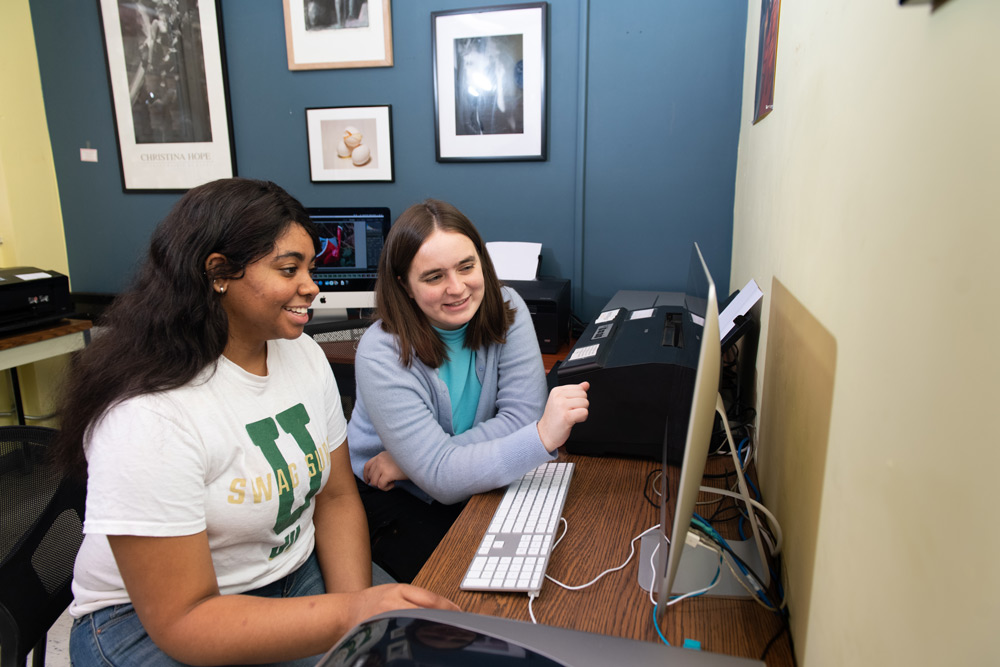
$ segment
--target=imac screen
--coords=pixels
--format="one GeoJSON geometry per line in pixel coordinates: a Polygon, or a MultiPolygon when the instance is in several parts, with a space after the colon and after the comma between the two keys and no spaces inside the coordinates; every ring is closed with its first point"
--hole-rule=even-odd
{"type": "Polygon", "coordinates": [[[691,407],[682,462],[679,474],[675,468],[669,468],[665,460],[667,448],[664,446],[663,486],[665,497],[660,509],[661,542],[657,569],[659,597],[658,614],[662,615],[669,595],[673,588],[706,464],[714,422],[720,374],[721,354],[717,298],[714,284],[699,247],[695,243],[692,253],[685,299],[686,313],[684,325],[685,341],[699,345],[691,407]]]}
{"type": "Polygon", "coordinates": [[[315,259],[315,268],[311,275],[320,290],[312,306],[315,312],[353,308],[370,308],[374,306],[374,287],[379,259],[391,222],[389,209],[382,207],[362,208],[313,208],[307,209],[311,219],[318,228],[320,237],[320,250],[315,259]]]}

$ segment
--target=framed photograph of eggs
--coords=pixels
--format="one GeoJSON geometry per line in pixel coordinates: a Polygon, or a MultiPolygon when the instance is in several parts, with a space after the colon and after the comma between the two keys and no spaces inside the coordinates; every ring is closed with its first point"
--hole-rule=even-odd
{"type": "Polygon", "coordinates": [[[547,160],[546,113],[547,2],[537,2],[432,13],[432,38],[435,99],[435,129],[436,159],[440,162],[547,160]]]}
{"type": "Polygon", "coordinates": [[[306,114],[310,175],[311,182],[394,181],[391,120],[391,105],[367,106],[306,108],[306,114]]]}

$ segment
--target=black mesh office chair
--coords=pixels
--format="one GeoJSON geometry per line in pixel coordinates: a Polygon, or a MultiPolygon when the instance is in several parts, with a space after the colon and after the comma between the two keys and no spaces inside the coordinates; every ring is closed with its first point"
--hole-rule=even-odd
{"type": "Polygon", "coordinates": [[[56,430],[38,426],[1,426],[0,431],[0,667],[24,667],[28,653],[34,648],[32,664],[36,667],[44,665],[47,631],[72,601],[71,584],[74,561],[83,538],[82,525],[84,514],[85,484],[64,479],[48,460],[48,447],[56,430]]]}
{"type": "Polygon", "coordinates": [[[305,326],[305,333],[318,342],[326,354],[336,379],[341,396],[345,418],[350,419],[356,397],[356,381],[354,369],[354,357],[359,339],[374,320],[367,318],[311,322],[305,326]]]}

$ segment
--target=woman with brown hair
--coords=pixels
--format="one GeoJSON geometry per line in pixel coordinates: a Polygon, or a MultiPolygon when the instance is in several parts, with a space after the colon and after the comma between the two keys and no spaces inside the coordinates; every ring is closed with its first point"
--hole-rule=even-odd
{"type": "Polygon", "coordinates": [[[376,289],[377,322],[363,336],[356,355],[357,401],[348,429],[352,465],[369,521],[374,561],[400,581],[411,581],[471,495],[507,485],[540,464],[553,459],[575,424],[587,419],[587,383],[557,387],[546,397],[545,371],[528,309],[516,292],[501,285],[479,233],[465,215],[448,203],[429,199],[406,210],[393,225],[380,261],[376,289]]]}

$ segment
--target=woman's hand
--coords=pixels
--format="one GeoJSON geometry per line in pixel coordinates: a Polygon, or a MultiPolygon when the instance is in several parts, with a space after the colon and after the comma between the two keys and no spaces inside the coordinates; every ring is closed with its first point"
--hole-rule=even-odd
{"type": "Polygon", "coordinates": [[[587,395],[590,385],[588,381],[578,384],[557,386],[551,390],[542,416],[538,423],[537,429],[542,443],[546,450],[551,452],[563,445],[568,438],[573,425],[585,421],[589,413],[589,403],[587,395]]]}
{"type": "Polygon", "coordinates": [[[459,607],[450,600],[428,590],[407,584],[387,584],[369,588],[359,593],[354,594],[353,615],[357,624],[377,614],[393,610],[417,608],[431,608],[447,610],[460,611],[459,607]]]}
{"type": "Polygon", "coordinates": [[[387,491],[394,488],[394,482],[408,479],[406,475],[387,451],[383,451],[365,462],[363,471],[364,481],[371,486],[387,491]]]}

